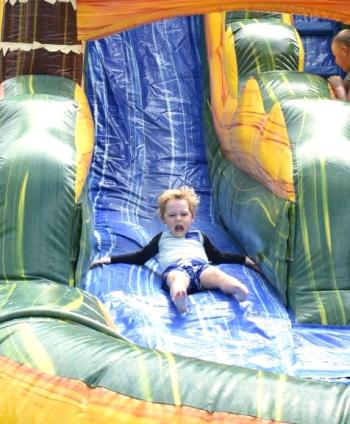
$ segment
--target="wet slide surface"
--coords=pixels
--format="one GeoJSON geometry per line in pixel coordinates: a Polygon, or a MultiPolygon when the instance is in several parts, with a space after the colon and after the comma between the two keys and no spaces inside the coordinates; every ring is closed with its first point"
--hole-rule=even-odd
{"type": "MultiPolygon", "coordinates": [[[[88,43],[88,60],[86,86],[96,128],[96,146],[90,178],[90,187],[95,216],[95,257],[138,250],[163,228],[156,211],[156,199],[164,189],[185,185],[193,186],[202,200],[194,226],[207,233],[214,244],[220,249],[233,252],[244,252],[219,224],[210,194],[211,186],[206,160],[202,116],[202,78],[203,56],[201,45],[201,17],[189,17],[162,21],[103,39],[88,43]]],[[[241,265],[221,265],[223,269],[243,281],[251,291],[246,302],[241,303],[217,291],[198,293],[189,297],[189,311],[181,316],[171,303],[167,293],[161,291],[158,260],[154,258],[143,267],[120,264],[99,267],[89,272],[86,288],[106,305],[122,335],[139,345],[212,361],[304,377],[347,380],[350,375],[350,328],[297,325],[264,277],[241,265]]]]}

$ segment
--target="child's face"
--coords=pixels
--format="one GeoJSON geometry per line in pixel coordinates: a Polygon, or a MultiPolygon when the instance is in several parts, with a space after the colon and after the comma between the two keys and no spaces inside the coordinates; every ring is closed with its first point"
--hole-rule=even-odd
{"type": "Polygon", "coordinates": [[[336,63],[343,71],[348,72],[350,71],[350,48],[343,44],[337,43],[338,42],[333,42],[331,46],[332,52],[335,58],[336,63]]]}
{"type": "Polygon", "coordinates": [[[188,201],[184,199],[174,199],[167,201],[163,218],[162,218],[168,229],[174,237],[183,237],[189,231],[190,227],[193,222],[194,218],[189,209],[188,201]]]}

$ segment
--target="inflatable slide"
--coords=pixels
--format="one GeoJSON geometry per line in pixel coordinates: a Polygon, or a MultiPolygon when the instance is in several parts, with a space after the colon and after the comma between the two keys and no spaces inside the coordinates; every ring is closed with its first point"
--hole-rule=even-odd
{"type": "MultiPolygon", "coordinates": [[[[269,12],[275,7],[266,1],[259,9],[270,13],[217,12],[235,9],[234,2],[191,2],[191,7],[164,0],[161,5],[135,1],[106,10],[104,2],[4,2],[2,10],[1,161],[1,232],[0,421],[6,423],[110,423],[176,423],[228,422],[347,423],[349,419],[349,350],[350,342],[348,298],[347,196],[350,105],[334,100],[325,79],[303,72],[303,47],[290,15],[269,12]],[[120,264],[87,269],[92,258],[135,250],[147,243],[162,227],[156,208],[156,199],[164,189],[185,184],[193,186],[202,200],[194,226],[206,232],[219,249],[248,254],[259,264],[260,273],[240,265],[221,265],[224,270],[242,280],[250,289],[248,299],[242,303],[213,290],[190,296],[188,313],[180,315],[160,287],[159,265],[156,256],[144,266],[120,264]],[[199,15],[162,20],[118,33],[138,24],[180,14],[199,15]]],[[[329,1],[322,6],[306,1],[301,11],[350,21],[340,4],[329,1]]],[[[281,12],[302,12],[288,1],[281,12]]],[[[245,9],[257,8],[257,3],[246,2],[245,9]]]]}

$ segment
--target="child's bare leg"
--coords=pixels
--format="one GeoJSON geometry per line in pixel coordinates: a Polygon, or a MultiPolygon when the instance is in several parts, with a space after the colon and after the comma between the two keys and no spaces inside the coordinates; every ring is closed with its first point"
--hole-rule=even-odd
{"type": "Polygon", "coordinates": [[[201,274],[200,279],[201,284],[203,288],[211,289],[218,288],[222,291],[227,294],[232,295],[240,302],[245,300],[248,294],[248,290],[246,286],[237,279],[227,274],[218,268],[211,266],[204,270],[201,274]]]}
{"type": "Polygon", "coordinates": [[[187,311],[187,289],[189,285],[189,279],[187,275],[183,272],[174,270],[169,273],[167,277],[167,282],[170,292],[171,298],[179,312],[183,313],[187,311]]]}

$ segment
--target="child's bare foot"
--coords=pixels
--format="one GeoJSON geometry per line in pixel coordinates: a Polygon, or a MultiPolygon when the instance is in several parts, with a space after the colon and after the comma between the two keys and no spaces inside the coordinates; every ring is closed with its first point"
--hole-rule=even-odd
{"type": "Polygon", "coordinates": [[[248,289],[244,286],[242,287],[236,287],[234,291],[233,296],[240,302],[245,301],[249,292],[248,293],[248,289]]]}
{"type": "Polygon", "coordinates": [[[189,284],[189,280],[185,274],[181,272],[174,272],[169,274],[167,283],[168,283],[171,298],[175,305],[177,309],[181,314],[187,311],[187,288],[189,284]]]}
{"type": "Polygon", "coordinates": [[[185,313],[187,310],[187,294],[185,290],[184,292],[180,292],[175,295],[172,299],[177,309],[180,313],[185,313]]]}
{"type": "Polygon", "coordinates": [[[249,292],[246,286],[242,283],[236,279],[232,279],[231,281],[226,283],[224,288],[223,286],[222,289],[226,294],[230,294],[234,296],[239,302],[245,301],[249,292]]]}

